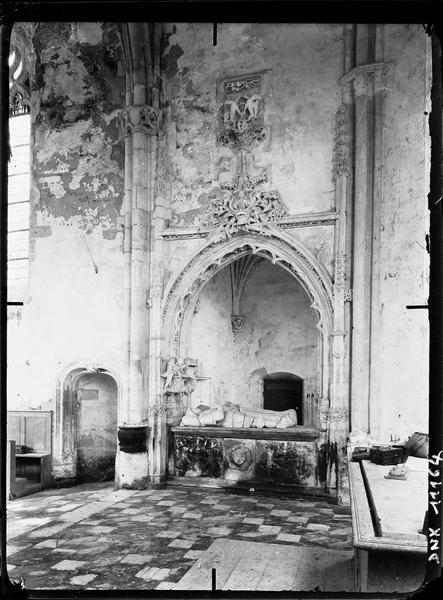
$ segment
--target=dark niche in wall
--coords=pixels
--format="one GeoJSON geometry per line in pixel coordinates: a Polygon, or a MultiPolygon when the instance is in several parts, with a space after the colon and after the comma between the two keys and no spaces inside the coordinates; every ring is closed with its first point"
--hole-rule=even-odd
{"type": "Polygon", "coordinates": [[[296,375],[285,372],[277,372],[265,376],[263,379],[263,397],[264,401],[263,408],[271,410],[282,411],[290,409],[294,409],[297,414],[297,421],[298,425],[303,425],[303,379],[296,375]]]}

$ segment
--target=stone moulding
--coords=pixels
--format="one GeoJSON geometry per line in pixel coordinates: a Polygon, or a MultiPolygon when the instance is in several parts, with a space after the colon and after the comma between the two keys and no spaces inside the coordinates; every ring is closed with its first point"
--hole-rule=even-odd
{"type": "MultiPolygon", "coordinates": [[[[280,230],[309,227],[321,226],[328,225],[334,225],[339,216],[335,211],[322,213],[304,214],[283,217],[277,222],[273,223],[273,227],[280,230]]],[[[190,228],[165,229],[159,235],[166,241],[207,238],[214,232],[206,227],[194,227],[190,228]]]]}
{"type": "Polygon", "coordinates": [[[350,418],[350,411],[345,408],[338,407],[336,408],[331,408],[326,411],[325,416],[328,421],[342,421],[347,422],[350,418]]]}

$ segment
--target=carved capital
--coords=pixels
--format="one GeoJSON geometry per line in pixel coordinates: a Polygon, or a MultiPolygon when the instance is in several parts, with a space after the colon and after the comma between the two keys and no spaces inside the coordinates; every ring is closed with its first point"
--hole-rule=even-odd
{"type": "Polygon", "coordinates": [[[353,86],[354,93],[356,97],[369,94],[368,87],[368,81],[367,72],[358,72],[352,82],[353,86]]]}
{"type": "Polygon", "coordinates": [[[336,337],[343,337],[347,335],[347,332],[344,330],[334,330],[331,334],[331,336],[336,337]]]}
{"type": "Polygon", "coordinates": [[[121,137],[123,138],[135,132],[142,132],[151,135],[155,135],[158,133],[161,119],[161,112],[149,105],[132,105],[124,108],[120,112],[121,137]]]}
{"type": "Polygon", "coordinates": [[[344,290],[344,301],[347,302],[352,302],[353,300],[353,292],[352,288],[349,288],[344,290]]]}

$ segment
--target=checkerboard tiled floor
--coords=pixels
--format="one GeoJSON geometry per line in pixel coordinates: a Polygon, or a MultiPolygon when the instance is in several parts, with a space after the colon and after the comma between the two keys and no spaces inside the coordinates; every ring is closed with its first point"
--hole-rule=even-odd
{"type": "Polygon", "coordinates": [[[171,487],[159,490],[121,490],[114,492],[111,483],[101,483],[60,490],[49,490],[8,503],[8,566],[11,579],[24,578],[26,588],[37,589],[57,588],[70,589],[160,589],[170,583],[178,582],[216,539],[225,538],[236,540],[318,547],[334,550],[352,550],[352,535],[349,508],[315,500],[278,496],[259,495],[247,496],[221,491],[171,487]]]}

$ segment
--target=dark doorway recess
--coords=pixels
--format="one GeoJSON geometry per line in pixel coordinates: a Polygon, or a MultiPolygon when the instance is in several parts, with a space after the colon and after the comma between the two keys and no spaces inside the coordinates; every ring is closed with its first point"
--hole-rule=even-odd
{"type": "Polygon", "coordinates": [[[295,410],[297,414],[297,424],[303,425],[303,379],[296,375],[285,372],[277,372],[268,375],[263,378],[264,409],[280,411],[291,409],[295,410]]]}
{"type": "Polygon", "coordinates": [[[85,373],[78,379],[77,388],[74,392],[77,465],[77,482],[90,482],[112,480],[115,474],[115,459],[117,439],[117,402],[118,390],[116,382],[111,376],[101,373],[85,373]]]}

